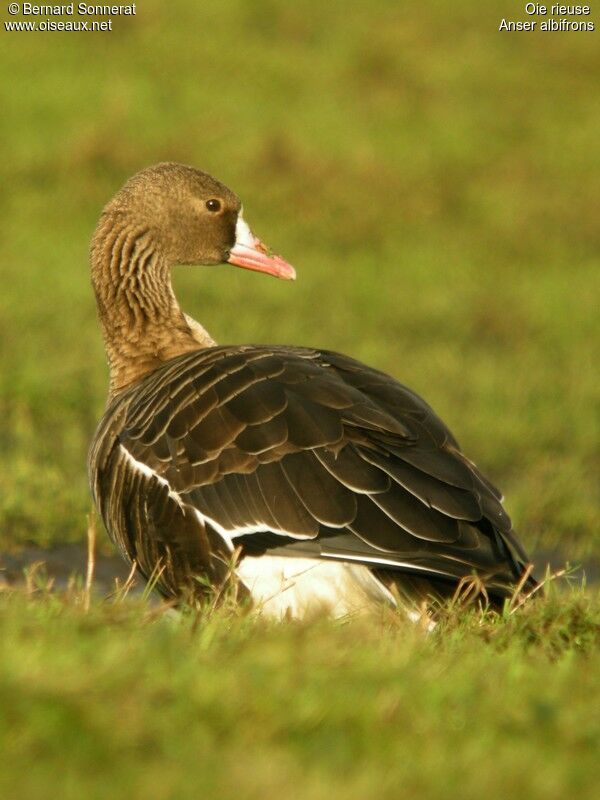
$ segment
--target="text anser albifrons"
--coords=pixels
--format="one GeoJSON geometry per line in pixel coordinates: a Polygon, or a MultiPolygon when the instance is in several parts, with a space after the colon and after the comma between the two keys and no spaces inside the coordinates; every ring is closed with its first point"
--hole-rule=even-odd
{"type": "Polygon", "coordinates": [[[462,579],[477,574],[491,598],[500,602],[523,577],[528,559],[513,532],[498,491],[462,453],[452,433],[419,396],[389,376],[338,353],[299,347],[260,345],[217,345],[201,326],[182,312],[171,288],[170,269],[177,264],[214,265],[228,263],[288,279],[296,277],[293,268],[262,245],[243,220],[239,198],[220,182],[193,168],[165,162],[135,175],[104,208],[91,245],[92,278],[110,369],[109,404],[90,448],[89,473],[95,502],[113,541],[144,576],[158,575],[157,587],[168,597],[198,595],[228,580],[233,562],[240,584],[256,603],[272,614],[298,616],[318,606],[337,616],[379,603],[396,603],[399,597],[448,597],[462,579]]]}

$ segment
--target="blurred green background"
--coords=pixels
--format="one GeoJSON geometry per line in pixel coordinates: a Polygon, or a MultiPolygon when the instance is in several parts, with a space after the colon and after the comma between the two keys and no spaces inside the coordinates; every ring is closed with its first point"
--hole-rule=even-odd
{"type": "Polygon", "coordinates": [[[174,280],[183,306],[221,342],[283,342],[339,349],[395,375],[425,397],[453,429],[468,455],[505,491],[508,508],[528,548],[590,563],[600,557],[600,358],[600,102],[600,50],[596,33],[499,33],[501,18],[524,19],[522,0],[428,0],[422,2],[285,0],[141,0],[135,17],[114,17],[111,33],[8,33],[0,26],[0,555],[0,796],[25,800],[54,796],[67,800],[221,798],[316,800],[522,798],[597,800],[599,781],[599,605],[597,593],[558,593],[501,618],[452,613],[430,636],[393,614],[376,620],[269,626],[226,607],[211,618],[169,615],[157,604],[102,600],[87,607],[77,586],[65,594],[45,592],[31,573],[20,590],[2,584],[7,557],[31,562],[33,547],[85,541],[90,502],[85,467],[87,447],[105,403],[107,372],[88,274],[88,244],[102,206],[132,173],[159,160],[176,160],[208,170],[240,194],[253,230],[298,268],[295,285],[229,267],[179,269],[174,280]]]}
{"type": "Polygon", "coordinates": [[[208,0],[201,2],[143,0],[135,17],[114,18],[112,33],[1,33],[0,299],[0,549],[82,540],[90,504],[85,469],[86,449],[105,402],[107,373],[88,275],[87,246],[101,208],[129,175],[158,160],[178,160],[211,172],[240,194],[251,227],[296,266],[299,278],[295,286],[227,267],[179,270],[174,280],[183,306],[221,342],[276,342],[321,346],[345,352],[389,372],[421,393],[450,425],[469,456],[502,487],[517,528],[531,549],[559,546],[566,557],[583,558],[599,550],[599,304],[600,50],[596,33],[507,34],[497,30],[501,17],[523,18],[521,2],[461,0],[418,3],[208,0]]]}

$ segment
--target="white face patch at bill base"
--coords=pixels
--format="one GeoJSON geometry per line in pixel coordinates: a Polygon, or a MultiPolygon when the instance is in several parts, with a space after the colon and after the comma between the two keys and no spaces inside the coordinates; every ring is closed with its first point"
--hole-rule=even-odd
{"type": "Polygon", "coordinates": [[[235,233],[236,231],[236,245],[240,245],[252,248],[258,239],[253,234],[247,223],[242,216],[242,211],[240,211],[237,219],[235,233]]]}

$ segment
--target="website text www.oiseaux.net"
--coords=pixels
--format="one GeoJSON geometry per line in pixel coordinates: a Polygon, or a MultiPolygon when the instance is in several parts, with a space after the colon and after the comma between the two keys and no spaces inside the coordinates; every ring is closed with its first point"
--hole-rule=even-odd
{"type": "Polygon", "coordinates": [[[44,32],[51,31],[113,31],[113,16],[135,16],[137,12],[136,4],[120,5],[94,5],[86,3],[71,3],[59,5],[38,5],[26,2],[22,3],[10,2],[7,9],[11,16],[31,17],[29,19],[13,20],[8,20],[3,23],[6,31],[44,32]],[[110,18],[104,20],[90,19],[91,16],[102,16],[110,18]],[[59,15],[62,19],[51,19],[59,15]],[[30,19],[36,16],[39,19],[30,19]],[[69,17],[73,19],[63,19],[69,17]]]}

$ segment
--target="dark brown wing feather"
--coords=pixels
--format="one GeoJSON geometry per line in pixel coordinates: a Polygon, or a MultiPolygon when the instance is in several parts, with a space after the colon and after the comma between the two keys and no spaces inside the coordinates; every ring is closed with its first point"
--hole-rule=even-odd
{"type": "Polygon", "coordinates": [[[388,376],[339,354],[300,348],[251,346],[213,348],[176,358],[118,397],[108,409],[90,451],[90,474],[93,490],[107,528],[124,553],[148,575],[160,560],[165,570],[158,583],[167,594],[178,594],[182,586],[193,587],[198,573],[214,580],[223,576],[231,546],[241,545],[245,554],[272,553],[354,561],[396,576],[413,573],[453,582],[476,571],[502,596],[523,572],[525,555],[513,533],[498,492],[462,454],[453,435],[420,397],[388,376]]]}

